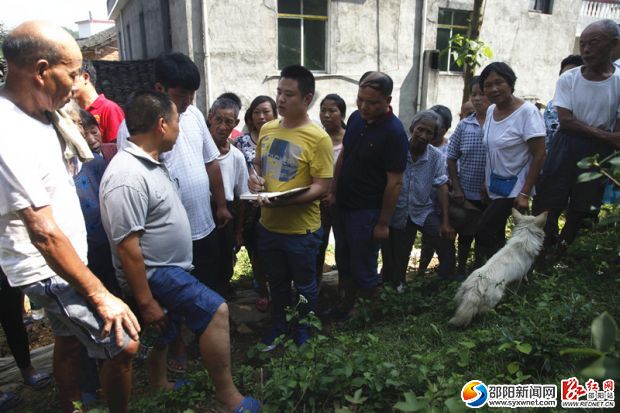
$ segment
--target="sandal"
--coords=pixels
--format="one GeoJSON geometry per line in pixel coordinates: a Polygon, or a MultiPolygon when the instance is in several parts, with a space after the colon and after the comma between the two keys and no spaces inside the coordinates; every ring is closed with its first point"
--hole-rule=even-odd
{"type": "Polygon", "coordinates": [[[17,394],[13,392],[4,392],[0,391],[0,412],[6,412],[15,407],[21,402],[22,398],[17,394]]]}
{"type": "Polygon", "coordinates": [[[232,413],[260,413],[262,406],[260,402],[250,396],[245,396],[241,403],[234,408],[232,413]]]}
{"type": "Polygon", "coordinates": [[[170,372],[178,374],[185,374],[187,370],[187,355],[179,355],[169,354],[167,362],[167,368],[170,372]]]}
{"type": "Polygon", "coordinates": [[[35,390],[40,390],[46,387],[50,384],[51,380],[51,376],[47,373],[40,371],[38,371],[29,376],[24,379],[24,384],[30,387],[35,390]]]}

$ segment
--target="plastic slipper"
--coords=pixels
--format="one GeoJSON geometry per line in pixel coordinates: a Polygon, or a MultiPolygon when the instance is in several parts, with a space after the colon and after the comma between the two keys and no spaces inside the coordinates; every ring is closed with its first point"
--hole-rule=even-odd
{"type": "Polygon", "coordinates": [[[15,407],[22,401],[21,396],[13,392],[0,392],[0,412],[6,412],[15,407]]]}
{"type": "Polygon", "coordinates": [[[180,374],[185,374],[187,370],[187,355],[183,355],[179,356],[180,355],[169,354],[167,362],[167,368],[169,372],[180,374]]]}
{"type": "Polygon", "coordinates": [[[250,396],[245,396],[241,403],[234,408],[232,413],[259,413],[262,407],[261,403],[257,400],[250,396]]]}
{"type": "Polygon", "coordinates": [[[51,380],[51,376],[47,373],[40,371],[38,371],[24,379],[24,384],[30,387],[35,390],[40,390],[46,387],[50,384],[51,380]]]}

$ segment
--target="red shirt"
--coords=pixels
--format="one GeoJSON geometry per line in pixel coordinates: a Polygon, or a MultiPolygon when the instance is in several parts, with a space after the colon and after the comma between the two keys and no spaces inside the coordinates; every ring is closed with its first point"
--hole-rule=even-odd
{"type": "Polygon", "coordinates": [[[124,112],[116,103],[106,98],[103,94],[99,94],[96,100],[90,105],[84,108],[96,118],[101,132],[103,143],[111,143],[116,142],[117,131],[119,126],[124,119],[124,112]]]}

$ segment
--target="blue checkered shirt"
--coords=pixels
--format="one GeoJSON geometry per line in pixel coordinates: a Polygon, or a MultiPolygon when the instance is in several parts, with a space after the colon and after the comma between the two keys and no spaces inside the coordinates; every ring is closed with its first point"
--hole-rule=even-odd
{"type": "Polygon", "coordinates": [[[460,184],[463,190],[466,199],[471,200],[480,200],[480,189],[485,180],[485,173],[486,151],[483,141],[483,129],[479,124],[474,113],[459,122],[454,132],[451,136],[448,145],[447,158],[458,161],[458,171],[460,184]]]}
{"type": "Polygon", "coordinates": [[[433,189],[447,183],[448,179],[445,170],[445,159],[440,150],[429,144],[424,152],[415,162],[408,150],[406,168],[403,177],[403,183],[392,219],[389,225],[400,230],[406,226],[408,217],[415,224],[422,227],[428,215],[434,212],[435,208],[432,195],[433,189]]]}

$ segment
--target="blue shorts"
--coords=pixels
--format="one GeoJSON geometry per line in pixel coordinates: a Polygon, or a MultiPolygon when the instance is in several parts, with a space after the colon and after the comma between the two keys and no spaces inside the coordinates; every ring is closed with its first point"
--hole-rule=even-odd
{"type": "Polygon", "coordinates": [[[83,344],[91,358],[104,359],[110,359],[116,356],[128,345],[131,339],[125,331],[121,348],[117,346],[114,328],[108,337],[101,339],[101,331],[103,327],[103,321],[92,305],[69,284],[62,277],[55,276],[21,287],[22,291],[32,300],[45,309],[54,336],[74,336],[83,344]]]}
{"type": "Polygon", "coordinates": [[[148,283],[152,294],[159,304],[167,310],[170,322],[159,343],[160,344],[169,344],[177,335],[178,326],[183,322],[193,332],[199,336],[205,331],[217,310],[225,301],[221,296],[207,287],[196,278],[181,268],[172,266],[156,268],[148,279],[148,283]]]}

